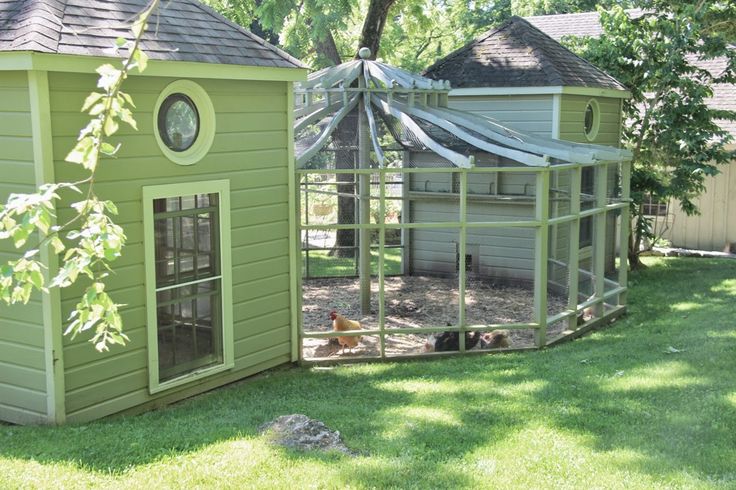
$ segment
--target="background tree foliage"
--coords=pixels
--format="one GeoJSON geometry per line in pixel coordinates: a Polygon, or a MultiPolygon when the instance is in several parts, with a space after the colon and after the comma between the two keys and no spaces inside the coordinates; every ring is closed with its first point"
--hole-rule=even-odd
{"type": "Polygon", "coordinates": [[[374,51],[375,55],[390,64],[414,71],[419,71],[488,28],[510,17],[512,0],[480,0],[473,2],[450,0],[305,0],[298,2],[291,0],[208,0],[213,7],[231,19],[243,25],[257,26],[254,32],[259,30],[273,34],[282,48],[316,68],[333,65],[353,58],[361,46],[370,44],[369,39],[374,37],[376,25],[367,13],[378,10],[385,14],[385,28],[379,33],[380,49],[374,51]]]}
{"type": "Polygon", "coordinates": [[[511,0],[513,15],[526,16],[575,13],[595,11],[597,7],[607,9],[615,6],[619,6],[625,8],[633,8],[637,2],[634,0],[511,0]]]}
{"type": "Polygon", "coordinates": [[[604,34],[598,39],[572,40],[572,45],[584,57],[618,79],[631,90],[632,97],[624,102],[624,144],[633,151],[632,196],[634,203],[632,207],[633,232],[630,247],[630,262],[638,266],[638,256],[643,239],[653,237],[649,220],[645,217],[642,202],[649,194],[656,200],[676,200],[687,214],[697,213],[695,198],[703,191],[706,176],[718,174],[718,165],[736,158],[736,152],[726,149],[732,137],[720,127],[718,120],[736,120],[736,113],[712,108],[708,104],[716,83],[736,83],[736,51],[732,48],[736,4],[729,1],[676,2],[660,0],[648,0],[641,3],[646,13],[632,18],[620,7],[600,11],[604,34]],[[711,71],[699,67],[703,61],[718,59],[727,61],[711,71]]]}
{"type": "Polygon", "coordinates": [[[715,83],[734,83],[733,50],[728,47],[736,41],[736,8],[733,0],[502,0],[300,0],[209,0],[212,4],[226,15],[246,25],[255,24],[278,39],[286,50],[318,69],[353,58],[360,46],[372,45],[375,56],[399,67],[418,72],[486,30],[514,15],[532,15],[585,12],[599,9],[605,34],[598,39],[578,40],[570,43],[580,54],[624,83],[632,91],[632,98],[625,102],[624,144],[634,151],[634,168],[632,182],[634,232],[630,247],[632,263],[638,264],[638,252],[644,239],[651,236],[651,227],[642,210],[643,197],[651,195],[655,199],[675,199],[688,214],[697,212],[694,200],[704,189],[704,177],[718,173],[718,165],[735,157],[725,147],[729,137],[718,125],[718,119],[732,119],[733,114],[709,108],[707,103],[715,83]],[[710,59],[725,56],[732,60],[725,72],[713,73],[697,68],[696,59],[710,59]],[[647,13],[641,17],[629,18],[623,9],[633,7],[643,8],[647,13]],[[376,24],[368,14],[381,10],[383,23],[376,24]]]}
{"type": "Polygon", "coordinates": [[[281,46],[290,53],[306,62],[316,69],[352,59],[365,42],[366,28],[371,29],[366,13],[377,7],[385,7],[388,21],[380,39],[380,50],[376,56],[388,63],[411,71],[418,72],[488,29],[501,23],[513,15],[521,16],[594,11],[597,6],[608,7],[619,5],[628,8],[636,5],[634,0],[352,0],[206,0],[210,5],[235,22],[250,27],[252,31],[281,46]]]}

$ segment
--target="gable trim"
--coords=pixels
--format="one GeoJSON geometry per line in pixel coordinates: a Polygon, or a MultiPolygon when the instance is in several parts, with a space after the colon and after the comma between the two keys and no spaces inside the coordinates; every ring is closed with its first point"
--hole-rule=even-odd
{"type": "Polygon", "coordinates": [[[559,94],[578,95],[598,97],[628,98],[632,97],[629,91],[587,87],[544,86],[537,87],[480,87],[452,89],[449,93],[449,97],[474,96],[493,96],[516,95],[554,95],[559,94]]]}
{"type": "MultiPolygon", "coordinates": [[[[194,62],[149,60],[148,66],[141,76],[160,76],[190,78],[253,80],[284,81],[301,81],[306,80],[308,71],[306,68],[289,68],[254,66],[217,64],[194,62]]],[[[55,54],[31,52],[0,52],[0,71],[15,70],[34,70],[60,72],[87,73],[94,73],[101,64],[108,63],[118,66],[122,58],[55,54]]]]}

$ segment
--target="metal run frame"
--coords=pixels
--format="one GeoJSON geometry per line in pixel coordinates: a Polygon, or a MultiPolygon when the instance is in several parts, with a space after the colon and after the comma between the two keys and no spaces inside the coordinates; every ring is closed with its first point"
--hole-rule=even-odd
{"type": "MultiPolygon", "coordinates": [[[[300,246],[300,251],[304,257],[304,272],[303,276],[309,279],[318,278],[360,277],[360,249],[358,233],[355,233],[355,245],[343,247],[318,247],[310,245],[309,233],[304,236],[304,240],[300,246]],[[354,274],[343,274],[331,276],[319,275],[312,275],[310,265],[310,252],[335,250],[337,248],[353,250],[354,274]]],[[[333,197],[344,196],[357,199],[357,195],[331,191],[313,190],[309,186],[342,185],[346,184],[342,182],[308,182],[308,173],[303,173],[302,178],[299,184],[301,197],[303,196],[303,204],[306,212],[304,214],[304,225],[310,225],[309,220],[310,194],[316,194],[327,195],[333,197]]],[[[402,243],[398,245],[387,245],[383,248],[399,249],[404,250],[406,246],[402,243]]],[[[393,185],[404,185],[404,181],[391,181],[386,184],[393,185]]],[[[378,250],[378,245],[371,245],[370,250],[378,250]]],[[[396,197],[391,199],[404,201],[405,197],[396,197]]],[[[370,185],[377,185],[374,181],[370,185]]],[[[356,206],[357,211],[360,206],[356,206]]],[[[353,186],[357,186],[356,182],[353,186]]],[[[358,215],[355,219],[359,219],[358,215]]]]}
{"type": "MultiPolygon", "coordinates": [[[[304,332],[301,310],[302,295],[301,278],[297,289],[298,305],[299,360],[304,363],[347,362],[439,356],[457,353],[450,352],[392,355],[388,357],[385,350],[386,334],[428,334],[447,331],[459,333],[459,353],[466,353],[464,332],[477,331],[485,332],[500,329],[534,329],[536,349],[579,335],[585,331],[610,321],[625,312],[627,288],[627,245],[629,237],[630,162],[625,161],[620,164],[621,194],[619,198],[607,198],[607,162],[595,163],[595,185],[594,207],[581,211],[581,182],[582,168],[590,165],[574,163],[542,167],[400,168],[324,169],[296,169],[296,179],[300,182],[309,174],[352,174],[359,178],[367,179],[372,174],[379,176],[379,219],[377,223],[308,225],[297,222],[296,236],[300,237],[302,231],[347,229],[356,230],[378,230],[378,329],[340,332],[341,336],[378,335],[380,340],[380,357],[368,357],[313,359],[306,361],[303,357],[303,339],[308,338],[327,338],[336,336],[335,332],[304,332]],[[436,229],[457,228],[459,238],[459,294],[457,327],[438,326],[415,328],[385,328],[385,308],[384,273],[385,233],[387,229],[436,229]],[[467,272],[465,267],[467,233],[470,228],[501,228],[519,227],[535,229],[534,270],[534,307],[533,322],[527,323],[467,325],[465,300],[467,272]],[[459,220],[449,222],[385,223],[386,175],[394,173],[409,174],[435,173],[439,172],[459,173],[459,220]],[[468,174],[487,173],[534,173],[536,186],[534,206],[534,218],[530,220],[473,222],[467,222],[468,174]],[[547,315],[548,269],[550,264],[565,265],[549,257],[549,237],[552,226],[570,223],[570,234],[568,266],[568,285],[568,304],[566,310],[551,316],[547,315]],[[550,173],[571,170],[570,211],[562,216],[550,217],[550,173]],[[618,282],[605,279],[605,241],[615,239],[606,235],[606,221],[608,214],[620,210],[618,282]],[[595,225],[592,274],[579,270],[579,236],[580,220],[591,215],[595,225]],[[586,274],[594,280],[594,294],[583,302],[578,302],[580,274],[586,274]],[[546,339],[547,326],[566,319],[569,327],[556,338],[546,339]],[[579,312],[589,308],[593,309],[595,318],[579,326],[577,320],[579,312]],[[614,289],[605,291],[606,283],[614,289]]],[[[301,185],[296,185],[294,202],[300,203],[301,185]]],[[[530,348],[511,348],[502,350],[527,350],[530,348]]],[[[301,216],[298,208],[295,216],[301,216]]]]}

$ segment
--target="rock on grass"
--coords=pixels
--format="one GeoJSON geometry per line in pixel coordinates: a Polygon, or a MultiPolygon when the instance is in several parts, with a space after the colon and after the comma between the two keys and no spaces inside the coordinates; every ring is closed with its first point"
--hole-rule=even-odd
{"type": "Polygon", "coordinates": [[[330,430],[323,422],[308,417],[302,414],[291,414],[282,416],[259,427],[259,432],[266,435],[272,443],[292,449],[307,451],[319,450],[324,451],[338,451],[351,456],[356,455],[342,441],[339,431],[330,430]]]}

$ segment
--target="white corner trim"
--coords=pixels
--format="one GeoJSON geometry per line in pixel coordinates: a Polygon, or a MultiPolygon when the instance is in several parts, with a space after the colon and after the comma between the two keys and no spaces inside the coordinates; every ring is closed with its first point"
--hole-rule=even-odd
{"type": "Polygon", "coordinates": [[[552,126],[551,137],[556,139],[560,139],[561,112],[561,94],[554,94],[552,97],[553,106],[552,109],[552,126]]]}

